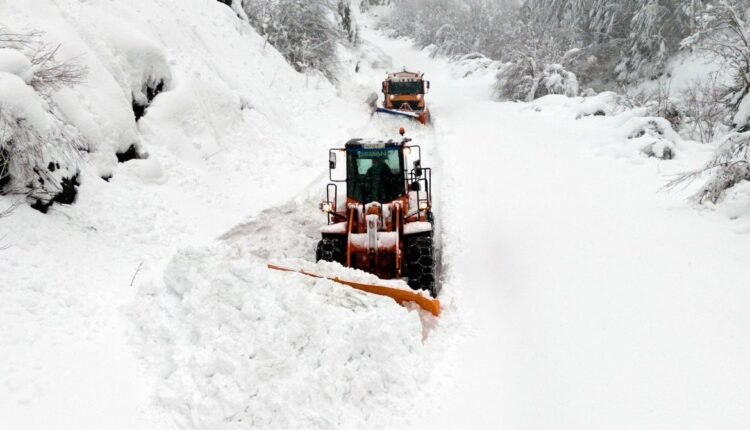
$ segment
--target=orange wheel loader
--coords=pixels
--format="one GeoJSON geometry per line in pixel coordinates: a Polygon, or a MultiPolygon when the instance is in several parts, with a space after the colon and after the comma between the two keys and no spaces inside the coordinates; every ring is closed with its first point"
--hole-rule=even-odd
{"type": "MultiPolygon", "coordinates": [[[[436,316],[440,316],[441,308],[439,300],[435,299],[439,292],[439,285],[436,281],[436,259],[433,241],[434,221],[432,209],[431,169],[421,166],[421,147],[409,144],[411,139],[403,138],[398,141],[351,139],[343,148],[329,149],[329,183],[326,188],[326,200],[319,205],[327,217],[327,224],[320,229],[322,237],[317,246],[316,260],[335,262],[371,273],[382,279],[405,278],[411,290],[426,290],[432,298],[417,291],[395,288],[379,284],[364,284],[334,277],[325,279],[372,294],[390,297],[400,304],[414,303],[436,316]],[[339,183],[346,191],[339,202],[339,183]]],[[[297,273],[317,278],[324,277],[314,273],[268,264],[271,269],[297,273]]]]}
{"type": "Polygon", "coordinates": [[[433,227],[431,169],[421,166],[421,147],[409,144],[411,139],[403,137],[401,141],[353,139],[347,142],[344,148],[331,149],[329,153],[329,183],[327,187],[327,199],[319,206],[327,214],[328,224],[321,229],[322,237],[317,246],[316,259],[337,262],[345,266],[364,270],[383,279],[406,278],[411,289],[428,291],[435,298],[439,291],[435,273],[436,262],[433,241],[433,227]],[[345,200],[339,204],[338,183],[345,184],[346,191],[345,200]],[[339,173],[340,159],[344,163],[345,177],[339,173]]]}

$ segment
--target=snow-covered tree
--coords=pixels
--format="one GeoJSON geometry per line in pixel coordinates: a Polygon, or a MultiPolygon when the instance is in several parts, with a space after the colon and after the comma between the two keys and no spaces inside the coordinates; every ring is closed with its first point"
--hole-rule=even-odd
{"type": "Polygon", "coordinates": [[[696,197],[700,202],[709,201],[714,203],[721,199],[726,190],[741,182],[750,180],[750,6],[746,0],[720,0],[716,4],[708,5],[697,20],[696,32],[682,42],[684,47],[704,50],[725,64],[732,78],[731,84],[725,86],[713,85],[708,93],[713,95],[712,107],[722,107],[733,114],[731,122],[732,131],[722,138],[714,156],[708,163],[698,170],[681,175],[668,186],[674,186],[681,183],[691,181],[707,173],[709,178],[696,197]]]}
{"type": "MultiPolygon", "coordinates": [[[[328,0],[308,0],[303,2],[296,0],[245,0],[243,6],[252,26],[265,37],[269,43],[281,52],[293,67],[300,71],[315,69],[321,71],[329,77],[334,77],[336,65],[336,44],[348,38],[352,39],[356,36],[353,30],[351,16],[346,26],[348,30],[344,33],[335,18],[339,10],[340,1],[335,4],[328,0]]],[[[346,8],[342,5],[342,14],[346,8]]]]}

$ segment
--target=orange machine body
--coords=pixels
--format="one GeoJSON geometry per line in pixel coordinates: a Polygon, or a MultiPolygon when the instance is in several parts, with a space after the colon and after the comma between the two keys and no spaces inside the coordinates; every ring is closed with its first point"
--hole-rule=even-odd
{"type": "MultiPolygon", "coordinates": [[[[384,279],[409,278],[408,264],[410,260],[409,247],[420,237],[420,244],[432,243],[433,226],[431,180],[431,169],[421,167],[421,149],[415,145],[407,145],[410,140],[377,142],[352,139],[344,148],[332,149],[331,155],[337,152],[346,154],[347,164],[347,179],[338,182],[346,182],[347,192],[343,204],[339,204],[338,189],[335,183],[328,184],[326,205],[328,216],[328,225],[321,228],[322,238],[341,243],[340,264],[366,271],[384,279]],[[383,155],[391,164],[386,179],[367,176],[363,167],[371,165],[370,159],[383,155]],[[412,168],[407,168],[407,154],[417,156],[412,168]]],[[[410,282],[411,288],[429,289],[433,296],[438,293],[434,283],[426,286],[410,282]]]]}
{"type": "Polygon", "coordinates": [[[403,71],[401,72],[389,73],[382,85],[382,91],[384,95],[383,105],[384,111],[403,112],[409,114],[423,124],[427,124],[430,120],[430,114],[425,102],[425,96],[429,90],[429,81],[425,81],[422,73],[403,71]]]}

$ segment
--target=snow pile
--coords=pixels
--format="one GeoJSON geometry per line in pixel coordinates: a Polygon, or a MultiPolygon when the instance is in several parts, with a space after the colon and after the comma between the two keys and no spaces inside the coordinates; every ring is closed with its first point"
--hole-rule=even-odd
{"type": "Polygon", "coordinates": [[[470,53],[462,56],[455,60],[451,66],[451,75],[457,78],[463,78],[478,73],[485,73],[498,70],[502,63],[488,58],[480,53],[470,53]]]}
{"type": "Polygon", "coordinates": [[[623,97],[613,92],[603,92],[592,96],[582,97],[568,97],[561,95],[548,95],[535,100],[528,105],[537,112],[546,111],[553,112],[559,115],[577,119],[590,116],[612,116],[620,114],[628,110],[623,97]]]}
{"type": "Polygon", "coordinates": [[[312,261],[300,259],[288,259],[286,260],[273,261],[272,264],[285,268],[295,270],[300,270],[306,273],[331,279],[339,279],[345,281],[380,286],[412,292],[431,299],[429,293],[425,290],[412,290],[404,280],[396,279],[386,280],[359,269],[345,267],[338,263],[334,262],[320,261],[313,263],[312,261]]]}
{"type": "Polygon", "coordinates": [[[616,130],[612,135],[618,138],[613,143],[608,143],[612,154],[618,157],[638,158],[643,155],[663,159],[671,159],[675,157],[678,149],[684,142],[667,119],[650,115],[648,108],[630,108],[623,97],[611,92],[605,92],[594,96],[586,97],[568,97],[561,95],[549,95],[530,102],[528,108],[536,112],[543,112],[569,119],[581,119],[586,118],[599,122],[603,125],[616,130]]]}
{"type": "Polygon", "coordinates": [[[675,148],[682,140],[679,136],[672,128],[670,123],[666,119],[657,117],[632,117],[620,129],[632,143],[639,148],[642,153],[650,157],[656,157],[662,159],[672,159],[675,155],[675,148]]]}
{"type": "MultiPolygon", "coordinates": [[[[732,220],[744,219],[747,220],[750,215],[750,180],[745,179],[735,183],[732,187],[724,191],[720,204],[715,207],[718,212],[725,217],[732,220]]],[[[750,172],[745,171],[745,177],[750,179],[750,172]]],[[[710,200],[705,203],[711,205],[710,200]]],[[[749,231],[746,226],[745,232],[749,231]]]]}
{"type": "Polygon", "coordinates": [[[422,365],[426,348],[423,344],[419,314],[398,306],[389,298],[368,295],[334,283],[301,275],[271,271],[233,246],[220,244],[202,249],[184,249],[175,256],[159,281],[143,284],[131,312],[141,328],[146,357],[159,369],[163,379],[155,396],[157,403],[169,411],[179,428],[263,428],[276,429],[299,428],[405,428],[410,418],[411,401],[430,376],[430,368],[422,365]]]}

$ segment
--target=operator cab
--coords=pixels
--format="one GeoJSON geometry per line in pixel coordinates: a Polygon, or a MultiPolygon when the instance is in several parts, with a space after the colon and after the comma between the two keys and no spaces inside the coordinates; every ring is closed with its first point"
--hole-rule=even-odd
{"type": "Polygon", "coordinates": [[[345,145],[347,168],[347,175],[346,179],[348,199],[363,203],[376,202],[388,202],[398,199],[406,194],[406,189],[404,161],[404,148],[401,142],[365,141],[361,139],[352,139],[345,145]]]}
{"type": "MultiPolygon", "coordinates": [[[[401,207],[413,209],[410,215],[418,218],[431,217],[431,169],[421,167],[421,146],[410,144],[411,138],[404,137],[399,140],[379,140],[358,138],[349,140],[343,148],[333,148],[329,150],[329,183],[326,189],[326,200],[321,203],[320,208],[329,215],[329,224],[347,219],[348,208],[352,205],[364,207],[373,202],[383,205],[388,205],[400,200],[401,207]],[[341,207],[338,203],[338,183],[346,183],[346,205],[341,207]]],[[[403,128],[398,131],[403,136],[405,132],[403,128]]]]}

